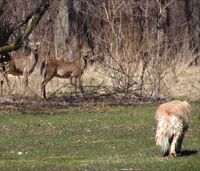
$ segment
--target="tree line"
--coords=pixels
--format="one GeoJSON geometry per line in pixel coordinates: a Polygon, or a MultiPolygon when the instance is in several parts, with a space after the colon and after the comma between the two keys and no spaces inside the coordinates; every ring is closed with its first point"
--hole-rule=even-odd
{"type": "Polygon", "coordinates": [[[200,35],[200,0],[101,0],[40,0],[36,1],[32,0],[8,0],[0,0],[0,55],[1,53],[0,63],[9,59],[10,52],[15,51],[19,49],[32,39],[39,39],[42,43],[42,57],[65,58],[75,57],[77,52],[73,47],[76,45],[75,38],[81,38],[84,42],[98,58],[105,71],[113,81],[113,90],[127,92],[134,91],[137,96],[143,96],[147,91],[149,96],[159,96],[161,90],[166,69],[170,68],[173,70],[177,63],[184,62],[188,65],[198,65],[199,61],[200,35]]]}

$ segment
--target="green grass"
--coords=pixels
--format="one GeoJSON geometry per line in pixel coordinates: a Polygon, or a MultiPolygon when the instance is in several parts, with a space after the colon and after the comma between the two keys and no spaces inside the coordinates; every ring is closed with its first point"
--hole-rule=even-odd
{"type": "MultiPolygon", "coordinates": [[[[155,128],[154,113],[157,107],[152,105],[145,105],[143,106],[131,106],[105,107],[101,106],[86,108],[77,108],[59,109],[51,110],[51,112],[39,113],[32,111],[23,113],[19,112],[15,112],[7,114],[0,115],[0,170],[78,170],[167,170],[200,170],[200,155],[197,153],[192,155],[166,159],[162,158],[159,149],[155,145],[155,128]]],[[[192,104],[193,109],[192,114],[191,126],[184,140],[183,146],[183,150],[199,150],[200,144],[200,103],[192,104]]]]}

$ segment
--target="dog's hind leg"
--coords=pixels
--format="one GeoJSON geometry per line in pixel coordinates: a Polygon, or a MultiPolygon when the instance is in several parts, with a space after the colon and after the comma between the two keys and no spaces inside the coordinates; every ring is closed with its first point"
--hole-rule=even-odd
{"type": "Polygon", "coordinates": [[[179,137],[177,142],[176,149],[176,153],[178,154],[182,153],[181,152],[182,143],[184,138],[184,133],[182,133],[179,137]]]}
{"type": "Polygon", "coordinates": [[[170,153],[168,154],[172,157],[176,157],[177,156],[176,151],[176,147],[179,137],[178,133],[177,135],[176,133],[173,137],[170,148],[170,153]]]}

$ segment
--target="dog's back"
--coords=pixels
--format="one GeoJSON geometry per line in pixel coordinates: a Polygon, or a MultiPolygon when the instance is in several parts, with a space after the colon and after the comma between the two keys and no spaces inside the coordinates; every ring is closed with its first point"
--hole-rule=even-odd
{"type": "Polygon", "coordinates": [[[156,114],[155,118],[158,122],[160,118],[167,118],[165,119],[169,118],[170,119],[172,117],[176,117],[180,119],[185,123],[183,124],[187,124],[189,123],[190,111],[190,106],[188,102],[184,101],[170,101],[172,102],[168,102],[160,105],[157,110],[156,113],[156,114]]]}

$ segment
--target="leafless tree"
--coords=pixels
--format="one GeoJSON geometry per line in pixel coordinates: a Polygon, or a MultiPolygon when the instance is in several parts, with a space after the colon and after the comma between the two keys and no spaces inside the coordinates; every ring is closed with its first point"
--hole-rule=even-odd
{"type": "Polygon", "coordinates": [[[22,46],[24,42],[35,28],[38,24],[40,20],[52,2],[54,0],[42,0],[34,5],[33,3],[29,3],[34,7],[26,16],[22,16],[18,17],[12,15],[11,11],[14,10],[12,4],[12,3],[16,3],[17,6],[17,1],[12,0],[14,1],[11,3],[6,2],[8,1],[1,0],[0,3],[0,7],[1,11],[0,16],[1,29],[0,40],[0,51],[1,57],[5,54],[9,52],[17,50],[22,46]]]}

